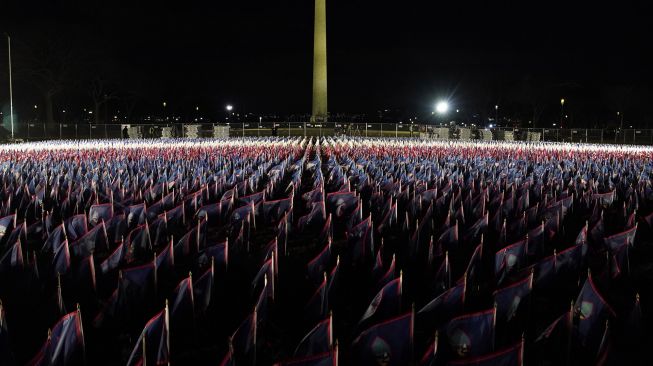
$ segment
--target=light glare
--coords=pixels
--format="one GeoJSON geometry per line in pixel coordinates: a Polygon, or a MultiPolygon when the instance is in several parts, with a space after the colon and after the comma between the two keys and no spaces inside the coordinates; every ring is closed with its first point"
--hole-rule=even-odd
{"type": "Polygon", "coordinates": [[[443,101],[439,102],[438,102],[436,106],[436,112],[440,114],[443,114],[447,112],[449,108],[449,106],[447,102],[443,101]]]}

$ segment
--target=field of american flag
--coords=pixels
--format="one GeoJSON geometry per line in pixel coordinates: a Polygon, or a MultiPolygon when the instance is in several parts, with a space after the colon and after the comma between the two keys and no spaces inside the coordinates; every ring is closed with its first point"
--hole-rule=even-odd
{"type": "Polygon", "coordinates": [[[650,365],[653,286],[653,147],[519,142],[457,142],[392,138],[267,138],[54,141],[0,146],[0,365],[8,365],[382,365],[650,365]]]}

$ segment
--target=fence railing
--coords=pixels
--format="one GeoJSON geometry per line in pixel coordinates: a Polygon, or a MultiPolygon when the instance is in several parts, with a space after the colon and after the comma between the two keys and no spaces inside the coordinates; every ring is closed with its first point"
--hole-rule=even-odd
{"type": "Polygon", "coordinates": [[[343,136],[420,138],[462,140],[540,141],[559,142],[604,143],[653,145],[653,129],[573,129],[539,128],[499,128],[485,129],[456,126],[446,126],[410,124],[374,123],[352,123],[330,122],[319,123],[301,122],[247,122],[243,123],[215,124],[65,124],[21,123],[14,127],[14,140],[31,141],[53,139],[103,139],[187,137],[192,138],[278,136],[343,136]]]}

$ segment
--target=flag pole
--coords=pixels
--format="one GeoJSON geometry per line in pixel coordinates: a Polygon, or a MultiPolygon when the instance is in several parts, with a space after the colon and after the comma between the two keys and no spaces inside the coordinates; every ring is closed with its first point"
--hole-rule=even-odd
{"type": "Polygon", "coordinates": [[[170,236],[169,247],[169,252],[172,264],[174,267],[175,262],[174,255],[174,236],[170,236]]]}
{"type": "Polygon", "coordinates": [[[65,314],[65,305],[63,300],[62,291],[61,281],[60,278],[61,276],[59,272],[57,272],[57,303],[60,316],[66,315],[65,314]]]}
{"type": "MultiPolygon", "coordinates": [[[[225,242],[225,272],[229,271],[228,270],[228,263],[229,245],[229,238],[227,235],[225,242]]],[[[214,257],[212,255],[212,267],[213,265],[213,261],[214,257]]]]}
{"type": "Polygon", "coordinates": [[[465,304],[465,300],[467,289],[467,274],[466,272],[463,276],[463,288],[462,303],[463,309],[465,304]]]}
{"type": "Polygon", "coordinates": [[[439,332],[436,328],[434,338],[434,344],[433,357],[435,361],[435,359],[437,355],[439,339],[439,332]]]}
{"type": "Polygon", "coordinates": [[[414,301],[411,305],[411,309],[410,328],[409,343],[411,364],[413,363],[415,357],[414,352],[414,342],[413,338],[414,334],[414,330],[415,308],[415,304],[414,301]]]}
{"type": "Polygon", "coordinates": [[[155,251],[153,254],[154,278],[154,286],[155,298],[156,296],[158,291],[157,290],[157,274],[158,270],[157,265],[157,260],[156,262],[157,256],[155,251]]]}
{"type": "Polygon", "coordinates": [[[110,244],[108,240],[108,236],[106,228],[106,226],[104,218],[102,218],[102,225],[105,238],[105,243],[107,250],[110,250],[110,244]]]}
{"type": "Polygon", "coordinates": [[[169,312],[168,299],[166,299],[165,304],[165,320],[166,334],[167,356],[167,365],[170,366],[170,338],[169,317],[169,312]]]}
{"type": "MultiPolygon", "coordinates": [[[[530,319],[533,313],[533,303],[534,303],[532,294],[534,277],[534,273],[535,269],[531,268],[530,274],[529,285],[528,307],[528,313],[529,319],[530,319]]],[[[527,327],[526,331],[530,330],[527,327]]],[[[522,333],[522,337],[523,339],[523,335],[522,333]]]]}
{"type": "Polygon", "coordinates": [[[497,304],[498,303],[494,302],[493,310],[493,314],[492,333],[493,331],[492,338],[492,351],[496,350],[495,349],[496,331],[496,318],[497,308],[497,304]]]}
{"type": "MultiPolygon", "coordinates": [[[[271,258],[272,274],[271,278],[272,296],[272,301],[276,300],[275,299],[275,280],[274,280],[276,268],[275,267],[275,257],[274,250],[271,254],[271,258]]],[[[325,276],[326,278],[326,274],[325,272],[325,276]]]]}
{"type": "Polygon", "coordinates": [[[257,312],[256,307],[254,307],[253,314],[253,321],[254,335],[253,339],[254,347],[253,364],[256,365],[257,351],[257,312]]]}
{"type": "MultiPolygon", "coordinates": [[[[370,212],[368,219],[369,217],[370,223],[370,227],[369,231],[370,239],[370,245],[372,252],[372,256],[374,253],[374,225],[371,214],[370,212]]],[[[363,245],[365,245],[364,242],[363,245]]]]}
{"type": "Polygon", "coordinates": [[[449,254],[448,256],[449,250],[445,251],[445,270],[447,274],[447,287],[448,289],[451,288],[451,274],[449,260],[449,254]]]}
{"type": "MultiPolygon", "coordinates": [[[[193,320],[193,329],[196,330],[195,311],[194,290],[192,276],[192,271],[189,271],[188,277],[189,281],[189,289],[191,298],[192,308],[191,310],[193,314],[192,318],[193,320]]],[[[212,261],[213,264],[213,257],[211,257],[212,261]]]]}
{"type": "Polygon", "coordinates": [[[8,66],[9,74],[10,108],[10,113],[11,131],[11,135],[13,141],[15,136],[14,133],[14,125],[13,102],[13,89],[12,72],[11,49],[11,39],[9,34],[5,33],[7,38],[8,50],[8,66]]]}
{"type": "MultiPolygon", "coordinates": [[[[333,313],[331,309],[329,312],[329,333],[328,337],[329,337],[328,341],[330,349],[331,348],[333,348],[333,313]]],[[[1,302],[0,304],[0,312],[1,310],[1,302]]],[[[337,348],[337,343],[336,346],[337,348]]]]}
{"type": "Polygon", "coordinates": [[[324,286],[325,291],[324,292],[324,297],[321,301],[321,311],[320,313],[322,314],[327,310],[329,305],[328,302],[328,293],[327,288],[328,282],[327,277],[327,273],[325,270],[323,273],[323,283],[320,287],[324,286]],[[325,310],[324,306],[326,302],[327,307],[325,310]]]}
{"type": "Polygon", "coordinates": [[[286,256],[288,255],[287,251],[288,239],[288,212],[286,212],[286,213],[284,216],[284,222],[285,220],[284,227],[284,255],[286,256]]]}
{"type": "MultiPolygon", "coordinates": [[[[416,239],[416,243],[414,243],[415,253],[415,254],[417,253],[419,249],[420,235],[420,226],[419,219],[416,219],[416,229],[415,233],[416,239]]],[[[411,248],[413,248],[413,243],[411,243],[411,248]]]]}
{"type": "Polygon", "coordinates": [[[142,332],[141,336],[142,342],[142,354],[143,366],[147,366],[146,339],[145,328],[142,332]]]}
{"type": "Polygon", "coordinates": [[[525,337],[524,333],[522,333],[521,340],[521,350],[519,354],[519,359],[520,365],[523,365],[523,357],[525,349],[525,337]]]}
{"type": "Polygon", "coordinates": [[[0,301],[0,329],[2,329],[4,321],[3,305],[2,300],[1,298],[0,301]]]}
{"type": "Polygon", "coordinates": [[[85,342],[83,328],[82,317],[81,313],[80,304],[78,303],[76,304],[77,310],[77,314],[79,322],[79,327],[82,340],[82,350],[83,364],[85,365],[87,364],[86,357],[85,342]]]}
{"type": "Polygon", "coordinates": [[[232,358],[234,353],[233,350],[233,336],[230,335],[228,338],[228,349],[227,353],[230,359],[232,358]]]}
{"type": "MultiPolygon", "coordinates": [[[[627,243],[626,246],[625,251],[626,249],[626,267],[627,275],[630,276],[630,244],[627,243]]],[[[635,225],[635,231],[637,228],[637,222],[635,225]]],[[[608,267],[609,269],[609,266],[608,267]]]]}
{"type": "Polygon", "coordinates": [[[279,275],[278,274],[279,267],[278,264],[279,257],[278,252],[278,239],[275,235],[274,242],[274,248],[275,248],[272,254],[274,254],[274,269],[275,271],[273,273],[275,277],[275,280],[278,280],[279,275]]]}

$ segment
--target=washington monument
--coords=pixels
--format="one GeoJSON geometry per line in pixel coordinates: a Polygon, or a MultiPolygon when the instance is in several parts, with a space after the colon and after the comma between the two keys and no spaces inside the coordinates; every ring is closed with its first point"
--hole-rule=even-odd
{"type": "Polygon", "coordinates": [[[314,38],[314,54],[313,77],[312,121],[326,121],[328,116],[327,103],[327,57],[326,10],[326,0],[315,0],[314,38]]]}

